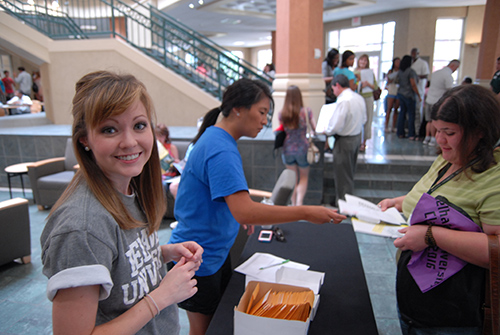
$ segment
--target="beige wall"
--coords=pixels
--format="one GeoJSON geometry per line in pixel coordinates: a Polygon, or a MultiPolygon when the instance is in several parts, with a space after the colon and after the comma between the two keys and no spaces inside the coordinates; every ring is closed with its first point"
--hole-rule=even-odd
{"type": "Polygon", "coordinates": [[[16,44],[16,39],[22,39],[22,46],[15,46],[21,50],[13,54],[13,64],[25,54],[35,54],[39,56],[31,61],[39,65],[41,72],[47,113],[47,117],[55,124],[69,124],[73,121],[70,112],[72,99],[74,95],[74,86],[77,80],[87,73],[98,70],[109,70],[121,73],[131,73],[144,82],[155,104],[158,121],[173,126],[196,126],[196,120],[210,109],[220,104],[217,99],[192,84],[120,40],[109,39],[95,40],[54,41],[42,35],[4,13],[0,13],[0,43],[3,49],[12,50],[16,44]]]}

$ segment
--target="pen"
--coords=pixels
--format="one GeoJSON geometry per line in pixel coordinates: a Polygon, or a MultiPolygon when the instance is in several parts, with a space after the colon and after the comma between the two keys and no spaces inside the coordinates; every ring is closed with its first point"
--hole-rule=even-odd
{"type": "Polygon", "coordinates": [[[290,260],[288,259],[283,261],[279,263],[278,263],[263,267],[260,267],[260,270],[262,270],[276,266],[278,266],[289,262],[290,260]]]}

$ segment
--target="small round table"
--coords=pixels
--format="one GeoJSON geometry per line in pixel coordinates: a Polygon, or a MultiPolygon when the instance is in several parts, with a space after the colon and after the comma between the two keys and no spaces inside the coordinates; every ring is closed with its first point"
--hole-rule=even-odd
{"type": "Polygon", "coordinates": [[[32,162],[27,162],[23,163],[20,163],[12,165],[9,166],[4,169],[7,174],[8,178],[8,183],[10,196],[12,200],[11,179],[11,177],[18,176],[20,176],[23,193],[24,197],[26,197],[25,192],[23,179],[23,175],[28,173],[28,165],[33,164],[32,162]]]}

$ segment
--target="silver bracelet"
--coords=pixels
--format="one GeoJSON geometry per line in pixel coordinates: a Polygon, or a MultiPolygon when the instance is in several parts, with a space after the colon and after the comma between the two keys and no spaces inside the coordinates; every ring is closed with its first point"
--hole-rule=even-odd
{"type": "Polygon", "coordinates": [[[148,297],[154,305],[156,307],[157,313],[155,316],[158,316],[156,315],[160,314],[160,310],[158,306],[152,297],[147,293],[146,292],[146,297],[148,297]]]}

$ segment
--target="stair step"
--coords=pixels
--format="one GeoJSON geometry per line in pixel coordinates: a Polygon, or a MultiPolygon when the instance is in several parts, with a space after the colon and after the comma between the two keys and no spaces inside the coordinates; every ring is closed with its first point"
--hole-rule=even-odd
{"type": "MultiPolygon", "coordinates": [[[[407,194],[415,184],[428,170],[433,161],[426,160],[406,161],[391,161],[390,163],[366,162],[358,160],[354,181],[355,186],[354,195],[365,199],[373,203],[377,203],[384,199],[398,197],[407,194]]],[[[333,164],[330,162],[325,162],[325,170],[323,182],[323,203],[327,204],[331,204],[335,203],[335,184],[333,180],[333,174],[328,172],[333,170],[333,164]]]]}
{"type": "Polygon", "coordinates": [[[413,174],[409,174],[377,173],[358,173],[358,171],[355,175],[355,189],[366,189],[389,190],[403,190],[409,191],[413,186],[421,177],[421,175],[413,174]]]}

